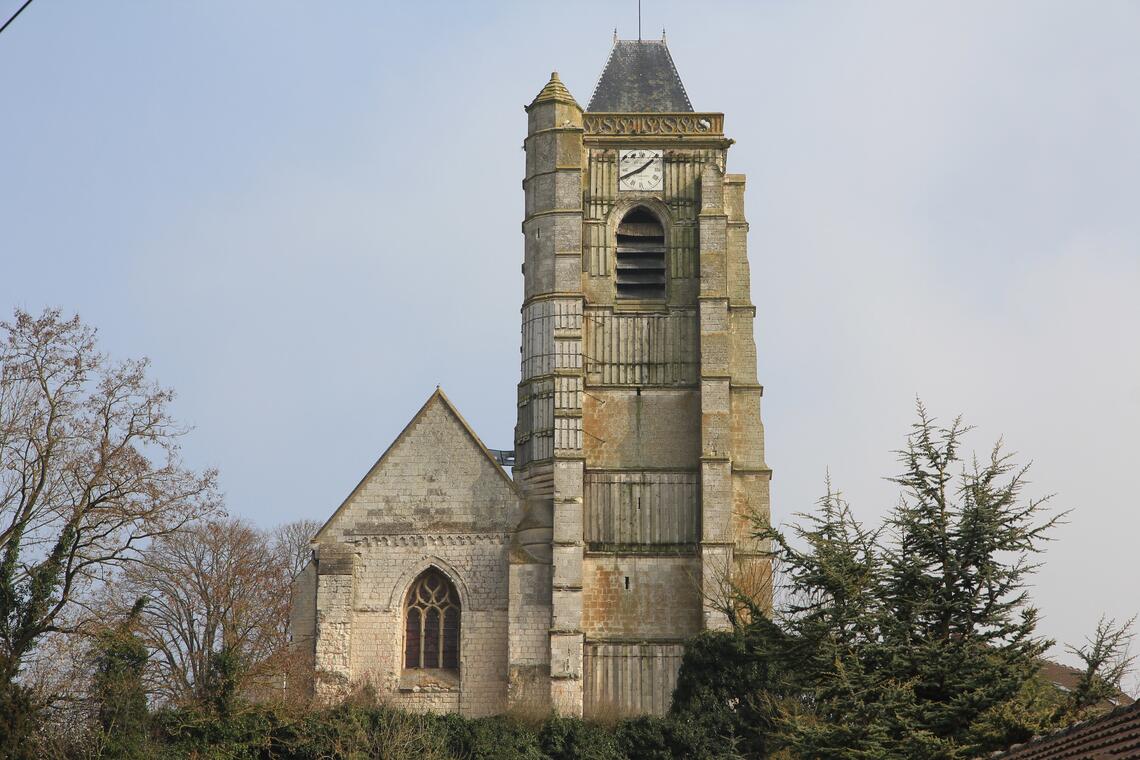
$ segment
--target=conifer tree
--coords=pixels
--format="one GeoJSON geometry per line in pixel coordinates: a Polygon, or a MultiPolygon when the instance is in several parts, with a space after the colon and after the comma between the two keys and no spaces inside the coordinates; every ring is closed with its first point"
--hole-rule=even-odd
{"type": "Polygon", "coordinates": [[[1130,670],[1136,658],[1129,653],[1135,617],[1119,624],[1113,619],[1102,617],[1098,622],[1095,633],[1081,647],[1068,646],[1067,650],[1083,662],[1084,667],[1075,689],[1071,692],[1071,710],[1078,714],[1102,702],[1113,699],[1120,693],[1124,677],[1130,670]]]}
{"type": "Polygon", "coordinates": [[[936,756],[969,757],[994,747],[982,746],[972,728],[988,709],[1015,697],[1036,673],[1039,658],[1053,643],[1036,634],[1037,610],[1029,602],[1026,583],[1049,532],[1061,516],[1044,516],[1045,499],[1025,499],[1022,494],[1028,467],[1015,465],[997,442],[986,461],[964,467],[959,450],[962,437],[968,430],[958,418],[948,427],[939,427],[919,402],[917,420],[900,456],[904,472],[891,480],[901,486],[904,494],[888,521],[890,539],[885,545],[886,573],[882,587],[883,610],[882,643],[891,653],[885,662],[894,681],[912,683],[915,701],[905,719],[929,733],[943,745],[936,756]]]}
{"type": "Polygon", "coordinates": [[[764,530],[764,536],[773,542],[786,584],[781,623],[785,634],[780,652],[790,691],[800,695],[798,702],[785,701],[781,720],[777,720],[777,743],[788,744],[804,756],[872,758],[887,757],[888,726],[896,701],[908,698],[907,692],[882,681],[881,671],[872,665],[880,648],[879,623],[882,613],[878,592],[882,581],[883,567],[877,532],[867,530],[855,520],[848,505],[829,483],[816,513],[796,515],[803,522],[792,527],[791,541],[778,531],[764,530]]]}
{"type": "Polygon", "coordinates": [[[779,654],[787,688],[801,696],[776,724],[777,740],[798,756],[850,758],[966,758],[1006,746],[1021,728],[1017,720],[993,721],[994,710],[1017,698],[1036,675],[1039,657],[1052,643],[1036,635],[1037,614],[1027,598],[1026,581],[1035,566],[1034,559],[1059,517],[1044,515],[1045,500],[1024,499],[1026,467],[1016,467],[998,443],[985,462],[963,466],[959,445],[967,429],[960,420],[940,428],[919,402],[918,418],[900,455],[903,473],[891,479],[903,492],[882,531],[869,531],[855,521],[847,504],[829,487],[816,515],[802,515],[790,538],[764,527],[759,534],[773,542],[773,558],[783,569],[786,601],[777,620],[784,634],[779,654]]]}

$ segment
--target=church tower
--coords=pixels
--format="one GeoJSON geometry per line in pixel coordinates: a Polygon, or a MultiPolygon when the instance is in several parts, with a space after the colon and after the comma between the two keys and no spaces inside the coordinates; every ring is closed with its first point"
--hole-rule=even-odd
{"type": "Polygon", "coordinates": [[[554,73],[527,109],[521,367],[513,476],[524,500],[524,515],[511,545],[509,572],[508,702],[549,704],[564,714],[662,713],[667,708],[687,637],[728,623],[714,603],[730,577],[747,585],[767,568],[752,534],[752,519],[768,520],[770,471],[765,464],[747,254],[743,175],[725,173],[728,148],[723,113],[694,112],[664,41],[616,41],[585,111],[554,73]]]}

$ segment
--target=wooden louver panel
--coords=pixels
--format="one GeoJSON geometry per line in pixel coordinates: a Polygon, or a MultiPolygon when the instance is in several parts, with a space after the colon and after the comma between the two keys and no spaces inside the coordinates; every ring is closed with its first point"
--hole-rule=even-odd
{"type": "Polygon", "coordinates": [[[618,227],[617,236],[615,276],[616,294],[619,299],[665,300],[667,280],[664,231],[659,221],[649,212],[642,208],[637,208],[627,214],[618,227]]]}

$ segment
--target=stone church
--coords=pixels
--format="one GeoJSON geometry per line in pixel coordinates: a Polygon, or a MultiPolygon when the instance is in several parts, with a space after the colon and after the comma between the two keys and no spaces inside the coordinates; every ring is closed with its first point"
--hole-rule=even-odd
{"type": "Polygon", "coordinates": [[[770,469],[765,465],[744,211],[744,175],[725,173],[728,149],[723,113],[694,112],[665,41],[615,41],[588,105],[584,110],[554,73],[526,109],[520,376],[513,452],[490,452],[438,388],[313,538],[313,558],[294,588],[293,641],[314,657],[318,695],[333,696],[351,684],[369,681],[389,702],[409,708],[485,716],[520,704],[575,715],[663,713],[668,707],[687,638],[728,624],[712,602],[730,577],[743,577],[765,566],[750,520],[768,520],[770,469]]]}

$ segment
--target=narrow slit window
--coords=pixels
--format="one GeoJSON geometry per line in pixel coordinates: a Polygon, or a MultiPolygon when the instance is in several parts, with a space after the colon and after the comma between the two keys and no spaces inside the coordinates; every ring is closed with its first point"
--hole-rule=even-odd
{"type": "Polygon", "coordinates": [[[625,215],[617,228],[616,265],[616,290],[618,299],[664,300],[666,293],[666,271],[664,230],[660,221],[653,213],[642,207],[637,207],[625,215]]]}

